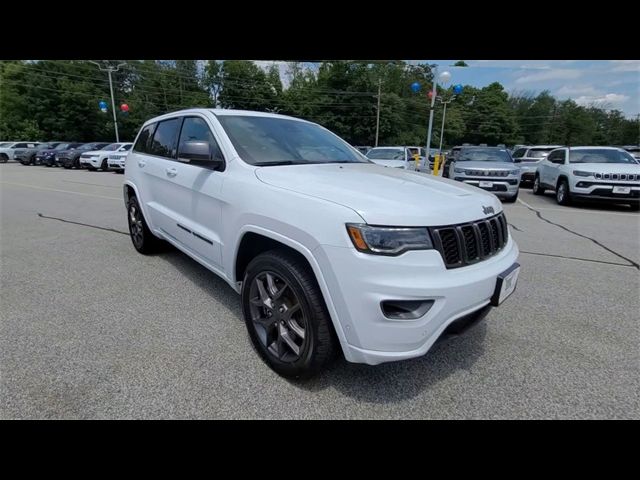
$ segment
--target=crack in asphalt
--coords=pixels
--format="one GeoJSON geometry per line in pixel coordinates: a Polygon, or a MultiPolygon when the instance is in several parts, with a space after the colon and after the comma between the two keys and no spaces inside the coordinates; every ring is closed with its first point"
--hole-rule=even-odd
{"type": "Polygon", "coordinates": [[[115,229],[104,227],[78,222],[56,217],[47,216],[40,213],[36,213],[40,218],[51,219],[67,223],[88,227],[97,229],[121,234],[129,236],[130,234],[127,232],[125,232],[115,229]]]}
{"type": "Polygon", "coordinates": [[[510,226],[517,231],[522,232],[524,231],[511,223],[508,222],[509,227],[510,226]]]}
{"type": "MultiPolygon", "coordinates": [[[[607,251],[630,263],[624,266],[632,266],[639,270],[640,270],[640,265],[636,262],[630,259],[608,247],[601,243],[597,240],[593,238],[588,236],[572,230],[562,224],[556,223],[542,216],[540,211],[521,201],[520,201],[525,207],[532,211],[536,214],[538,218],[545,222],[560,228],[572,234],[585,239],[589,240],[600,247],[607,251]]],[[[624,265],[622,264],[616,264],[619,265],[624,265]]]]}
{"type": "Polygon", "coordinates": [[[520,253],[541,256],[558,258],[576,260],[594,263],[598,263],[619,266],[627,267],[631,268],[635,268],[635,265],[621,263],[611,262],[584,258],[568,256],[559,255],[536,252],[533,252],[520,250],[520,253]]]}

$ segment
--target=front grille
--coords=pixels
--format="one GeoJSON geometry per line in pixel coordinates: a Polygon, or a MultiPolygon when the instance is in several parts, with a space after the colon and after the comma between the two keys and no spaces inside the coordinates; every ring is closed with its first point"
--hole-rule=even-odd
{"type": "Polygon", "coordinates": [[[508,170],[465,170],[465,174],[469,176],[479,176],[484,178],[489,177],[506,177],[510,174],[508,170]]]}
{"type": "Polygon", "coordinates": [[[594,175],[596,179],[614,180],[625,181],[640,181],[640,174],[629,174],[607,173],[595,173],[594,175]]]}
{"type": "Polygon", "coordinates": [[[434,246],[441,254],[447,269],[456,268],[475,263],[488,258],[494,255],[504,248],[508,240],[508,231],[507,222],[503,212],[487,219],[463,224],[429,228],[434,242],[434,246]]]}

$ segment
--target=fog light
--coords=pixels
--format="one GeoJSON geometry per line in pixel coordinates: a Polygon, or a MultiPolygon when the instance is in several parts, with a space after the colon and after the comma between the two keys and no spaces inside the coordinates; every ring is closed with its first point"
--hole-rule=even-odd
{"type": "Polygon", "coordinates": [[[434,300],[387,300],[381,302],[381,309],[386,318],[401,320],[411,320],[420,318],[426,314],[434,304],[434,300]]]}

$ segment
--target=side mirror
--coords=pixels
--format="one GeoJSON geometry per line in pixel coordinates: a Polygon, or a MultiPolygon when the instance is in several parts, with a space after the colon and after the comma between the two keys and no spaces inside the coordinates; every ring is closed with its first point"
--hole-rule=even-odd
{"type": "Polygon", "coordinates": [[[225,163],[222,158],[214,158],[211,145],[208,141],[188,141],[183,143],[179,146],[178,161],[201,166],[212,169],[217,169],[225,163]]]}

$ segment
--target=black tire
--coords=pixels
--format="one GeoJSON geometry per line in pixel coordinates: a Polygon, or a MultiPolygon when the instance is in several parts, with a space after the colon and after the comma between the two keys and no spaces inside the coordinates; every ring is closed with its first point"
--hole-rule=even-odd
{"type": "Polygon", "coordinates": [[[106,158],[102,160],[101,166],[101,170],[104,172],[108,171],[107,159],[106,158]]]}
{"type": "Polygon", "coordinates": [[[567,206],[571,204],[571,196],[569,186],[567,180],[563,178],[564,179],[560,179],[556,188],[556,200],[559,205],[567,206]]]}
{"type": "Polygon", "coordinates": [[[135,249],[140,253],[146,255],[152,254],[161,251],[162,244],[162,240],[155,236],[149,229],[139,204],[135,196],[131,196],[128,201],[127,206],[127,221],[131,239],[135,249]]]}
{"type": "Polygon", "coordinates": [[[65,164],[64,166],[63,164],[63,168],[66,169],[70,169],[73,167],[70,165],[65,164]]]}
{"type": "Polygon", "coordinates": [[[256,256],[247,266],[242,289],[242,304],[245,321],[251,341],[261,357],[275,372],[284,377],[297,379],[310,377],[317,373],[335,358],[337,342],[329,314],[316,279],[308,265],[293,254],[285,250],[272,250],[256,256]],[[265,285],[262,280],[263,287],[269,290],[268,294],[274,294],[273,298],[271,310],[260,303],[260,296],[251,297],[259,278],[271,274],[274,288],[281,288],[284,293],[274,293],[270,284],[265,285]],[[299,351],[295,352],[284,339],[285,333],[291,342],[300,341],[300,345],[296,345],[299,351]],[[295,305],[300,305],[295,311],[299,318],[293,318],[294,313],[286,317],[286,310],[295,305]],[[255,312],[264,314],[263,322],[273,322],[269,325],[259,326],[264,324],[253,320],[253,314],[257,320],[260,315],[255,312]],[[272,349],[283,350],[282,356],[278,356],[272,349]],[[304,332],[304,339],[297,334],[292,336],[292,332],[304,332]],[[270,343],[270,337],[275,339],[270,343]]]}
{"type": "Polygon", "coordinates": [[[639,211],[640,209],[640,203],[632,203],[630,204],[629,205],[631,210],[634,211],[639,211]]]}
{"type": "Polygon", "coordinates": [[[3,163],[7,163],[8,161],[8,156],[4,154],[0,155],[0,162],[3,163]]]}
{"type": "Polygon", "coordinates": [[[545,188],[543,188],[540,184],[539,176],[537,175],[536,174],[532,187],[532,193],[535,195],[543,195],[545,192],[545,188]]]}
{"type": "Polygon", "coordinates": [[[90,171],[96,171],[97,169],[92,166],[87,166],[87,170],[90,171]]]}

